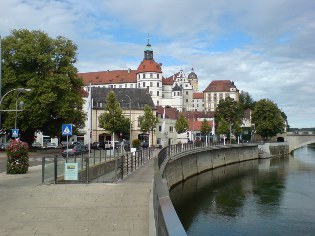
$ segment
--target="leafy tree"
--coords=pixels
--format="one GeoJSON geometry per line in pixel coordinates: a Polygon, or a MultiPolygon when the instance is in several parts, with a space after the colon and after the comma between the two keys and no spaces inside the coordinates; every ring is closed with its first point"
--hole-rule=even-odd
{"type": "Polygon", "coordinates": [[[227,134],[225,135],[229,134],[229,125],[227,121],[225,119],[221,118],[218,123],[217,132],[220,134],[227,134]]]}
{"type": "Polygon", "coordinates": [[[153,133],[156,128],[156,126],[159,122],[158,116],[157,118],[153,113],[152,109],[147,105],[145,105],[144,110],[144,114],[143,116],[139,116],[138,121],[139,119],[139,126],[141,131],[144,132],[152,132],[151,139],[152,137],[152,142],[150,143],[153,143],[153,133]]]}
{"type": "MultiPolygon", "coordinates": [[[[215,112],[215,119],[216,125],[224,120],[227,124],[229,129],[230,125],[232,130],[236,130],[236,129],[239,124],[243,114],[243,112],[240,106],[240,104],[233,100],[233,99],[229,97],[224,100],[220,100],[215,112]]],[[[229,131],[225,134],[229,134],[230,132],[229,131]]],[[[225,127],[225,124],[222,126],[225,127]]]]}
{"type": "Polygon", "coordinates": [[[118,101],[116,98],[115,94],[112,90],[107,94],[106,101],[105,112],[99,116],[99,127],[109,131],[112,133],[121,133],[124,135],[129,134],[130,124],[130,120],[124,116],[122,110],[118,101]]]}
{"type": "Polygon", "coordinates": [[[200,130],[203,135],[209,134],[212,128],[208,121],[205,119],[204,119],[201,124],[200,130]]]}
{"type": "Polygon", "coordinates": [[[285,124],[284,123],[285,121],[282,113],[275,103],[267,99],[262,99],[256,103],[252,115],[252,121],[255,125],[256,133],[263,137],[266,141],[269,137],[272,137],[284,131],[285,124]]]}
{"type": "Polygon", "coordinates": [[[189,127],[188,122],[184,115],[182,114],[184,113],[181,113],[178,118],[175,124],[175,128],[178,134],[186,132],[188,128],[189,127]]]}
{"type": "Polygon", "coordinates": [[[241,91],[239,97],[239,103],[240,103],[243,110],[249,109],[253,109],[255,104],[255,102],[249,93],[244,91],[241,91]]]}
{"type": "MultiPolygon", "coordinates": [[[[74,124],[74,132],[83,127],[85,119],[85,115],[82,109],[83,105],[83,100],[80,91],[83,84],[82,80],[77,77],[77,70],[74,64],[77,60],[77,47],[72,41],[60,36],[55,39],[51,38],[45,33],[41,31],[31,31],[24,29],[19,30],[13,30],[10,35],[4,38],[2,42],[3,58],[2,67],[3,71],[2,88],[2,94],[16,88],[28,88],[32,90],[30,93],[20,94],[19,101],[23,100],[25,105],[24,111],[18,113],[18,127],[21,131],[21,138],[29,143],[33,141],[34,131],[41,131],[47,135],[53,136],[57,136],[61,134],[61,124],[68,123],[74,124]]],[[[15,109],[17,94],[16,92],[10,92],[4,99],[1,108],[4,110],[15,109]]],[[[14,128],[15,118],[15,112],[2,112],[2,122],[3,128],[8,129],[14,128]]]]}

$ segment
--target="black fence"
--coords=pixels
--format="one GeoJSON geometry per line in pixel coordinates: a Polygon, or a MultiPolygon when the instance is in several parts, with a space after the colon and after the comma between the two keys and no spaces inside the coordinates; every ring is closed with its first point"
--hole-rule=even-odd
{"type": "Polygon", "coordinates": [[[152,156],[153,149],[149,148],[131,152],[126,152],[122,149],[110,150],[91,150],[91,153],[83,153],[74,156],[64,157],[61,155],[49,155],[42,157],[42,183],[68,184],[69,183],[104,183],[106,182],[111,183],[119,181],[123,179],[138,168],[147,162],[152,156]]]}

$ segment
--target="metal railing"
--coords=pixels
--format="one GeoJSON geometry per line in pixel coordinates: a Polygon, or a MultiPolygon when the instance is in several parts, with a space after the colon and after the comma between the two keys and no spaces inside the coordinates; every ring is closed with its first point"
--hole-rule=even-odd
{"type": "Polygon", "coordinates": [[[144,149],[131,153],[132,152],[126,152],[122,149],[110,150],[92,150],[90,155],[87,153],[82,153],[76,156],[62,157],[61,154],[42,157],[42,183],[64,183],[62,184],[71,183],[79,183],[102,182],[116,182],[124,178],[144,164],[151,158],[153,149],[150,148],[144,149]],[[78,180],[71,181],[65,180],[65,163],[78,163],[78,180]]]}

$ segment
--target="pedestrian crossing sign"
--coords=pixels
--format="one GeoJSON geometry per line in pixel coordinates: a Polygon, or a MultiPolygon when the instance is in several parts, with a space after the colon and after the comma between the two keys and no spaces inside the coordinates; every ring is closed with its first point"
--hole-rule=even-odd
{"type": "Polygon", "coordinates": [[[68,136],[72,135],[72,124],[62,124],[62,135],[64,136],[68,136]]]}
{"type": "Polygon", "coordinates": [[[11,130],[12,132],[12,137],[13,137],[17,138],[19,135],[19,129],[13,129],[11,130]]]}

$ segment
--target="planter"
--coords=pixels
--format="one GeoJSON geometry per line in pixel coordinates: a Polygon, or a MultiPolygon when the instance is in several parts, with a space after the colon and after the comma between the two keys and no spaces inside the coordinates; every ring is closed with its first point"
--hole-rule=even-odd
{"type": "Polygon", "coordinates": [[[28,149],[28,144],[19,140],[12,140],[9,144],[7,148],[7,174],[23,174],[27,173],[29,165],[29,158],[28,153],[29,147],[28,149]]]}

